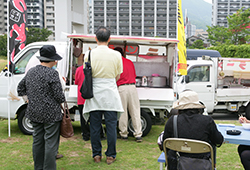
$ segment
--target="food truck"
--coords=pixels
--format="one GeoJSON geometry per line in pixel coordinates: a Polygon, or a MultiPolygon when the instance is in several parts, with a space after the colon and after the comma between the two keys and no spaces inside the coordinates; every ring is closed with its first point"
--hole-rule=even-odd
{"type": "MultiPolygon", "coordinates": [[[[133,62],[136,70],[136,85],[141,107],[141,119],[143,136],[146,136],[150,132],[153,120],[157,118],[163,119],[169,112],[175,99],[174,86],[174,80],[176,76],[175,70],[176,70],[177,47],[178,39],[146,37],[122,36],[112,36],[108,47],[113,49],[118,46],[124,50],[125,56],[133,62]]],[[[83,64],[83,57],[85,52],[96,47],[95,35],[83,35],[73,34],[68,36],[68,42],[36,42],[28,45],[14,57],[14,71],[10,72],[5,69],[0,74],[0,104],[2,107],[0,114],[0,118],[8,118],[8,109],[9,109],[11,119],[17,119],[20,130],[25,134],[32,134],[33,130],[31,123],[25,116],[25,112],[27,105],[21,97],[17,95],[16,89],[19,82],[25,75],[28,66],[32,65],[32,61],[37,60],[35,56],[39,56],[39,49],[44,45],[54,45],[59,55],[60,55],[64,58],[57,63],[57,68],[62,76],[66,78],[66,85],[65,94],[71,113],[71,119],[76,121],[80,120],[79,115],[80,114],[77,105],[77,87],[74,83],[74,76],[76,68],[83,64]],[[7,106],[9,101],[10,107],[7,106]],[[8,83],[9,79],[11,83],[8,83]],[[78,51],[79,55],[76,54],[78,51]]],[[[131,136],[133,132],[133,128],[131,119],[129,116],[129,130],[131,136]]]]}

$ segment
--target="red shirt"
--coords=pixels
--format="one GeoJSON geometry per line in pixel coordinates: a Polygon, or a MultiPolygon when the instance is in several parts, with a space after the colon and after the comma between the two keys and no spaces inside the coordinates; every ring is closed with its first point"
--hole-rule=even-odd
{"type": "Polygon", "coordinates": [[[134,83],[136,82],[135,78],[136,80],[136,74],[133,62],[130,60],[123,57],[122,56],[123,67],[123,71],[121,75],[120,74],[120,78],[117,82],[117,86],[119,86],[123,84],[129,84],[134,83]]]}
{"type": "Polygon", "coordinates": [[[84,75],[83,69],[83,65],[81,66],[76,69],[75,78],[75,84],[78,85],[78,95],[77,104],[79,105],[83,105],[85,103],[85,99],[82,98],[80,90],[81,87],[85,76],[84,75]]]}

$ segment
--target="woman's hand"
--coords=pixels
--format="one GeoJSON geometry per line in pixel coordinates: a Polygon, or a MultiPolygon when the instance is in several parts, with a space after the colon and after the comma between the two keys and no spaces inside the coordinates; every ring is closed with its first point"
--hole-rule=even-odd
{"type": "Polygon", "coordinates": [[[239,119],[239,123],[242,123],[240,124],[245,123],[249,123],[249,121],[245,118],[247,117],[240,116],[239,119]]]}

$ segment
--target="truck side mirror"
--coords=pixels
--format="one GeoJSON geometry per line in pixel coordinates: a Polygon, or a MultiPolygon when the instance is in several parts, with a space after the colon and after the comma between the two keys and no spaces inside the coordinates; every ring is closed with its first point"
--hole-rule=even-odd
{"type": "Polygon", "coordinates": [[[184,79],[185,77],[185,82],[187,83],[191,82],[189,80],[189,75],[185,75],[184,79]]]}

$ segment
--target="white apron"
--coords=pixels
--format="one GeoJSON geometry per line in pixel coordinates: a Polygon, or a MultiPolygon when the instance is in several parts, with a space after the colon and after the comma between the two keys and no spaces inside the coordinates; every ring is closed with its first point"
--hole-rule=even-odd
{"type": "Polygon", "coordinates": [[[117,87],[115,78],[110,79],[104,78],[93,78],[93,93],[94,97],[90,99],[86,99],[83,109],[83,116],[86,121],[89,119],[89,112],[94,111],[100,110],[105,111],[116,111],[118,115],[117,114],[118,121],[122,112],[123,113],[124,112],[122,104],[119,93],[117,87]]]}

